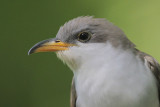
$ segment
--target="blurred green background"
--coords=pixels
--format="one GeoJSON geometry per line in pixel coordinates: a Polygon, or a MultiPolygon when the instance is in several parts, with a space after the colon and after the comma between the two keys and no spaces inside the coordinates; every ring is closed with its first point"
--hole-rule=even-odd
{"type": "Polygon", "coordinates": [[[64,24],[67,21],[78,16],[91,15],[102,18],[106,18],[122,29],[126,34],[130,40],[134,42],[137,46],[137,48],[142,50],[150,54],[160,61],[160,41],[160,0],[96,0],[98,1],[90,0],[0,0],[0,45],[1,49],[0,56],[0,107],[69,107],[70,85],[72,77],[72,73],[67,66],[62,63],[59,59],[57,59],[55,53],[42,53],[36,54],[29,56],[27,54],[28,50],[36,43],[42,40],[56,36],[56,34],[60,26],[64,24]]]}

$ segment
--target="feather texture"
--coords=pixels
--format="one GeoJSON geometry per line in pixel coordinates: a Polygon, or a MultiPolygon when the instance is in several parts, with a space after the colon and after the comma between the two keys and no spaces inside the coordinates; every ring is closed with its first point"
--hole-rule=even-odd
{"type": "Polygon", "coordinates": [[[151,56],[145,53],[140,51],[137,49],[136,48],[136,52],[140,57],[143,61],[147,61],[147,64],[150,69],[155,77],[157,81],[158,92],[159,100],[160,102],[160,66],[158,62],[151,56]]]}
{"type": "MultiPolygon", "coordinates": [[[[144,63],[146,62],[148,66],[152,72],[154,76],[156,78],[158,91],[159,102],[160,100],[160,66],[158,62],[151,56],[145,53],[140,51],[137,49],[135,49],[135,54],[139,56],[144,63]]],[[[71,93],[70,104],[71,106],[69,107],[76,107],[76,103],[77,97],[75,86],[74,77],[73,77],[71,89],[71,93]]]]}

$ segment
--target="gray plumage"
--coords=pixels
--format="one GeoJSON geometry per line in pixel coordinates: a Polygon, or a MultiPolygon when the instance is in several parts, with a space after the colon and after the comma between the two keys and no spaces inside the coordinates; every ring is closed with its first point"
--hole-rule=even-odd
{"type": "Polygon", "coordinates": [[[116,47],[118,46],[122,46],[124,48],[134,48],[135,46],[125,35],[122,30],[118,28],[118,27],[114,25],[110,22],[105,19],[101,18],[94,18],[90,16],[86,16],[84,17],[79,17],[72,20],[64,24],[64,26],[60,27],[59,32],[58,30],[57,38],[64,42],[71,43],[76,43],[77,38],[77,34],[80,32],[85,31],[92,33],[92,37],[90,41],[87,42],[89,43],[103,43],[107,41],[109,41],[112,45],[116,47]]]}
{"type": "Polygon", "coordinates": [[[56,38],[43,41],[33,46],[30,50],[28,54],[39,52],[48,52],[57,51],[57,56],[69,66],[73,72],[74,76],[72,81],[71,94],[71,100],[70,98],[71,107],[120,107],[159,107],[160,97],[160,66],[156,60],[151,56],[136,49],[134,44],[126,37],[122,30],[117,27],[105,19],[99,18],[95,18],[86,16],[76,18],[64,24],[59,30],[57,34],[56,38]]]}
{"type": "MultiPolygon", "coordinates": [[[[71,43],[75,43],[77,42],[76,39],[78,33],[82,31],[86,31],[91,32],[93,36],[89,42],[90,43],[99,43],[108,41],[109,42],[114,46],[116,47],[120,46],[124,48],[123,49],[133,48],[133,51],[134,49],[136,55],[138,55],[141,59],[143,61],[147,61],[148,66],[153,73],[157,81],[157,86],[159,95],[158,95],[160,99],[160,66],[156,60],[151,56],[136,49],[134,44],[126,37],[122,30],[117,27],[110,22],[105,19],[97,18],[95,18],[86,16],[84,17],[79,17],[72,20],[64,24],[65,25],[61,27],[57,35],[57,38],[64,42],[71,43]]],[[[73,78],[71,90],[71,96],[70,101],[71,107],[76,107],[76,102],[77,96],[75,88],[74,77],[73,78]]]]}

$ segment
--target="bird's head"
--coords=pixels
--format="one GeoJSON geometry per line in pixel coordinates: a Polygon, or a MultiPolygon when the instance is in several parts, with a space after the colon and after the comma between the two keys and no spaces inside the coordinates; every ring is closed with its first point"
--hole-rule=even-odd
{"type": "Polygon", "coordinates": [[[31,48],[28,53],[29,54],[41,52],[56,52],[59,58],[63,60],[66,64],[67,63],[70,68],[74,70],[79,65],[82,63],[85,63],[86,60],[92,59],[101,55],[103,49],[109,45],[110,45],[116,48],[118,47],[124,49],[126,49],[134,47],[134,44],[131,43],[120,29],[105,19],[99,18],[95,18],[87,16],[83,17],[79,17],[72,20],[66,23],[61,27],[60,28],[57,34],[56,38],[49,39],[38,43],[31,48]]]}

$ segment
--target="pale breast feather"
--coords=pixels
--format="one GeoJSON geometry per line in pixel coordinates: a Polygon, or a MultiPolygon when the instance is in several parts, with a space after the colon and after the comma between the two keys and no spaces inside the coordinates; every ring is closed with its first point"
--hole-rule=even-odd
{"type": "Polygon", "coordinates": [[[72,80],[71,88],[70,101],[70,107],[76,107],[76,101],[77,97],[75,87],[74,76],[72,80]]]}
{"type": "MultiPolygon", "coordinates": [[[[136,50],[136,54],[140,56],[139,57],[144,61],[147,61],[147,64],[150,69],[155,77],[157,81],[158,94],[159,100],[160,102],[160,66],[158,62],[151,56],[145,53],[140,51],[137,49],[136,50]]],[[[71,89],[71,94],[70,103],[70,107],[76,107],[76,104],[77,96],[75,88],[74,77],[73,77],[71,89]]]]}
{"type": "Polygon", "coordinates": [[[150,69],[154,75],[157,81],[158,92],[159,102],[160,100],[160,66],[158,62],[151,56],[145,53],[140,51],[137,49],[136,50],[136,55],[137,53],[144,62],[146,59],[147,63],[147,64],[150,69]]]}

